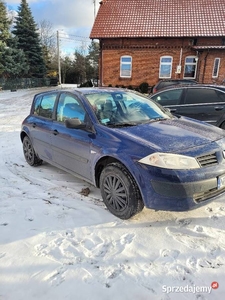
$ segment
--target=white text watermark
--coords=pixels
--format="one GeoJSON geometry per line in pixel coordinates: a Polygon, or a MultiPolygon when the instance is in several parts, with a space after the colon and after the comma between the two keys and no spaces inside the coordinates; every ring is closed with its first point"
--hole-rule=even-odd
{"type": "Polygon", "coordinates": [[[194,293],[192,294],[199,293],[211,293],[212,289],[217,289],[219,286],[220,285],[216,282],[212,282],[211,286],[200,286],[194,285],[176,286],[171,286],[163,285],[162,288],[162,292],[165,293],[169,294],[170,293],[194,293]]]}

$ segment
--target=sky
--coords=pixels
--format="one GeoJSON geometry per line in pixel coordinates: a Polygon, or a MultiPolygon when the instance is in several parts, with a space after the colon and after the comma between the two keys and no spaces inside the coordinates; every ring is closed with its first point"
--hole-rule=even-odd
{"type": "MultiPolygon", "coordinates": [[[[89,37],[94,21],[94,12],[98,13],[97,12],[99,7],[99,1],[97,0],[95,2],[95,11],[94,8],[94,0],[64,0],[66,1],[58,0],[26,0],[30,8],[35,21],[38,25],[43,20],[50,22],[55,32],[59,31],[60,45],[63,49],[69,53],[74,52],[74,48],[78,49],[82,47],[87,47],[91,41],[89,37]]],[[[21,2],[20,0],[9,0],[5,2],[9,10],[17,10],[21,2]]]]}
{"type": "Polygon", "coordinates": [[[225,286],[224,282],[225,266],[225,208],[224,199],[212,202],[200,208],[186,212],[169,212],[146,209],[129,220],[121,220],[109,213],[102,201],[99,189],[75,177],[46,163],[37,167],[32,167],[27,164],[24,157],[20,137],[21,122],[28,115],[33,96],[47,88],[19,90],[13,92],[0,90],[0,300],[220,300],[225,299],[225,286]],[[81,195],[82,188],[90,188],[89,196],[81,195]]]}

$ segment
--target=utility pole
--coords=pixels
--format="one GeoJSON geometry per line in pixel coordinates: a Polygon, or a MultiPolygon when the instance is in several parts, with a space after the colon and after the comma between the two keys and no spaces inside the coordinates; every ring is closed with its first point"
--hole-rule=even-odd
{"type": "Polygon", "coordinates": [[[60,53],[59,38],[59,31],[57,31],[57,50],[58,54],[57,52],[58,56],[58,71],[59,81],[59,85],[61,85],[61,66],[60,57],[60,53]]]}
{"type": "Polygon", "coordinates": [[[94,18],[95,20],[96,12],[96,0],[93,0],[94,8],[94,18]]]}

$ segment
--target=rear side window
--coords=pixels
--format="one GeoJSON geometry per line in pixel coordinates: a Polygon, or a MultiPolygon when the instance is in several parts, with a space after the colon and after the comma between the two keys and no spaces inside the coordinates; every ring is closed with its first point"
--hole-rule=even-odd
{"type": "Polygon", "coordinates": [[[40,95],[35,99],[34,111],[34,114],[43,117],[48,118],[52,118],[52,115],[55,103],[57,97],[57,93],[52,94],[40,95]]]}
{"type": "Polygon", "coordinates": [[[219,91],[211,89],[201,89],[195,88],[197,89],[188,89],[184,103],[186,104],[209,103],[221,102],[225,102],[225,94],[219,91]]]}
{"type": "Polygon", "coordinates": [[[151,98],[160,104],[164,106],[165,105],[178,105],[180,102],[180,98],[182,93],[182,89],[175,89],[177,90],[172,90],[163,92],[158,95],[152,96],[151,98]]]}

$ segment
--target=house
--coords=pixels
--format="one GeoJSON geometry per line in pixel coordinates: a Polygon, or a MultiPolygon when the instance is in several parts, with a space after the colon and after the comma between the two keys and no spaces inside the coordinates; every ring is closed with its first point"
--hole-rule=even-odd
{"type": "Polygon", "coordinates": [[[145,81],[152,87],[159,79],[174,78],[180,78],[195,79],[202,83],[216,83],[220,84],[225,78],[225,0],[102,0],[101,4],[90,34],[90,39],[98,39],[100,44],[99,76],[100,86],[107,86],[109,85],[116,86],[136,87],[145,81]]]}

